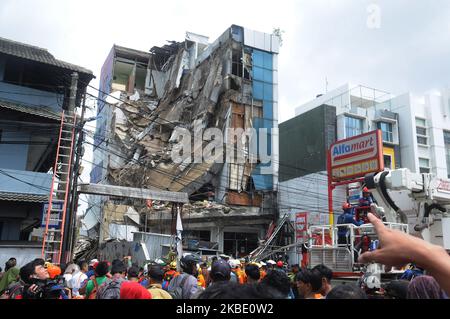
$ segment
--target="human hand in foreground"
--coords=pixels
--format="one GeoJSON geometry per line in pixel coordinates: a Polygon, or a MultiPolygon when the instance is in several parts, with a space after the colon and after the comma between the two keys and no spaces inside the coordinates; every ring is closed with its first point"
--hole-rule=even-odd
{"type": "Polygon", "coordinates": [[[400,267],[410,262],[414,262],[419,267],[426,269],[427,273],[435,278],[441,287],[448,294],[450,294],[450,256],[443,247],[431,244],[423,240],[401,232],[397,230],[392,230],[385,227],[381,220],[377,219],[373,214],[369,213],[368,216],[369,220],[374,226],[380,241],[380,248],[373,251],[364,253],[359,257],[359,261],[363,263],[370,262],[375,262],[383,264],[389,267],[393,266],[400,267]]]}
{"type": "Polygon", "coordinates": [[[420,267],[423,262],[424,253],[429,250],[432,250],[435,246],[426,242],[421,239],[404,233],[400,231],[387,228],[380,219],[376,218],[371,212],[368,215],[369,222],[373,224],[380,241],[379,249],[365,253],[360,256],[358,261],[363,263],[374,262],[380,263],[385,265],[387,269],[391,268],[393,266],[399,268],[411,262],[416,262],[420,267]]]}

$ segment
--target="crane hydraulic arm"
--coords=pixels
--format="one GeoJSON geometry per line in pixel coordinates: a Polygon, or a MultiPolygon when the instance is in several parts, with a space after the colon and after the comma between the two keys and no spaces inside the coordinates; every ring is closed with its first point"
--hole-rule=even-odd
{"type": "Polygon", "coordinates": [[[450,249],[450,204],[450,180],[438,178],[432,174],[424,173],[413,173],[405,168],[366,175],[365,180],[365,184],[370,190],[377,203],[372,208],[377,214],[388,222],[395,222],[408,223],[408,219],[402,207],[401,201],[396,202],[396,191],[407,192],[409,198],[413,201],[417,218],[417,222],[414,226],[414,230],[421,233],[424,240],[439,244],[445,248],[450,249]]]}

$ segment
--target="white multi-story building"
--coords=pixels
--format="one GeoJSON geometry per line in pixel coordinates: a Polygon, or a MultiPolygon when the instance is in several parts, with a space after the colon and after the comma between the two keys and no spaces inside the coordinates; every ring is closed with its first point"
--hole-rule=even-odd
{"type": "Polygon", "coordinates": [[[337,141],[379,128],[383,133],[385,167],[391,169],[398,167],[407,168],[414,172],[430,172],[441,178],[450,178],[450,90],[446,89],[430,91],[422,95],[407,93],[394,97],[387,93],[381,91],[360,86],[353,87],[349,83],[296,108],[296,117],[323,104],[335,106],[337,119],[336,132],[337,141]]]}
{"type": "MultiPolygon", "coordinates": [[[[297,212],[309,212],[308,224],[328,223],[328,202],[325,152],[333,142],[378,129],[382,129],[384,169],[407,168],[413,172],[430,172],[441,178],[450,178],[450,90],[433,91],[421,96],[409,93],[394,97],[389,93],[361,86],[353,86],[346,84],[296,108],[294,118],[280,124],[280,204],[280,215],[290,214],[293,222],[297,212]],[[298,196],[291,193],[293,188],[302,190],[298,196]],[[290,142],[284,142],[288,137],[290,142]]],[[[392,196],[410,217],[410,225],[415,223],[415,215],[412,203],[406,193],[398,192],[392,196]]],[[[342,188],[333,192],[333,213],[340,214],[340,205],[351,193],[348,189],[342,188]]],[[[299,255],[292,249],[289,260],[300,260],[299,255]]]]}
{"type": "Polygon", "coordinates": [[[425,95],[419,95],[408,93],[399,96],[392,99],[392,110],[400,114],[399,119],[399,124],[401,143],[402,166],[415,172],[428,173],[432,173],[441,178],[450,178],[450,89],[441,89],[443,90],[427,92],[425,95]]]}
{"type": "Polygon", "coordinates": [[[386,92],[372,88],[361,86],[353,86],[348,83],[338,88],[323,95],[319,96],[315,99],[303,105],[296,108],[295,113],[297,117],[322,105],[328,105],[336,108],[336,140],[340,140],[378,129],[382,129],[384,163],[386,168],[391,169],[401,167],[402,157],[400,145],[401,139],[399,132],[399,116],[392,99],[392,95],[386,92]]]}

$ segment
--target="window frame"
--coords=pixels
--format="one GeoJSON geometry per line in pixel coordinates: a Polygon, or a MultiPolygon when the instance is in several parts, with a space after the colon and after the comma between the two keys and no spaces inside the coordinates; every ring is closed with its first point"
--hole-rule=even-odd
{"type": "Polygon", "coordinates": [[[418,159],[419,163],[419,172],[422,173],[430,173],[431,171],[430,163],[430,159],[428,158],[419,157],[418,159]],[[426,160],[427,162],[427,166],[425,166],[421,165],[421,160],[426,160]],[[422,168],[423,169],[427,170],[427,172],[422,172],[422,168]]]}
{"type": "Polygon", "coordinates": [[[393,126],[395,126],[391,123],[383,121],[379,121],[378,123],[377,121],[377,128],[381,130],[382,132],[382,141],[385,142],[390,143],[394,143],[393,134],[393,126]],[[384,124],[388,126],[388,129],[390,126],[390,130],[391,131],[387,130],[386,131],[382,129],[382,124],[384,124]],[[389,138],[390,136],[390,140],[388,140],[384,139],[384,136],[386,133],[389,138]]]}
{"type": "Polygon", "coordinates": [[[386,170],[386,168],[390,170],[395,169],[392,164],[393,164],[393,156],[390,155],[392,154],[383,154],[383,163],[385,168],[386,170]],[[390,167],[386,167],[386,162],[384,157],[387,157],[385,156],[389,157],[390,161],[390,167]]]}
{"type": "Polygon", "coordinates": [[[345,132],[345,138],[348,138],[353,137],[358,135],[363,134],[364,130],[364,119],[358,117],[354,117],[349,115],[344,115],[344,119],[345,123],[344,122],[345,132]],[[351,120],[352,121],[359,121],[360,124],[360,128],[357,128],[355,126],[351,126],[351,127],[347,125],[347,119],[351,120]],[[356,134],[350,135],[347,133],[351,130],[350,129],[353,131],[356,129],[356,130],[360,130],[360,132],[356,134]]]}
{"type": "Polygon", "coordinates": [[[450,178],[450,131],[444,130],[443,129],[444,146],[446,159],[447,171],[447,177],[450,178]],[[448,144],[446,141],[448,138],[448,144]],[[447,138],[446,136],[447,134],[447,138]]]}
{"type": "Polygon", "coordinates": [[[427,120],[423,118],[415,117],[415,121],[416,125],[415,124],[416,132],[416,140],[418,145],[424,146],[428,146],[428,130],[426,124],[427,126],[427,120]],[[417,131],[418,127],[419,129],[423,129],[425,131],[425,135],[423,134],[418,133],[417,131]],[[425,143],[423,143],[419,142],[419,138],[425,139],[425,143]],[[418,120],[421,121],[423,121],[423,123],[417,124],[418,120]],[[425,126],[421,125],[424,124],[425,126]]]}

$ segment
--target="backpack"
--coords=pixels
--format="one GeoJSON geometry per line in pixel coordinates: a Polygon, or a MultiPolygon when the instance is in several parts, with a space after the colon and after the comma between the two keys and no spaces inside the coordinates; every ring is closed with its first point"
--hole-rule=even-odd
{"type": "Polygon", "coordinates": [[[93,282],[94,284],[94,288],[90,294],[88,298],[89,299],[98,299],[96,298],[99,287],[99,286],[97,282],[97,278],[94,278],[93,282]]]}
{"type": "Polygon", "coordinates": [[[16,297],[22,295],[23,289],[23,287],[21,283],[20,282],[16,282],[11,284],[10,284],[0,297],[0,299],[16,299],[16,297]]]}
{"type": "Polygon", "coordinates": [[[119,278],[114,280],[105,282],[99,287],[97,292],[96,299],[120,299],[120,292],[121,284],[126,280],[122,278],[119,278]]]}
{"type": "Polygon", "coordinates": [[[181,281],[180,284],[170,290],[168,290],[168,292],[172,297],[174,299],[183,299],[182,294],[183,296],[183,287],[185,283],[189,276],[190,275],[186,275],[181,281]]]}

